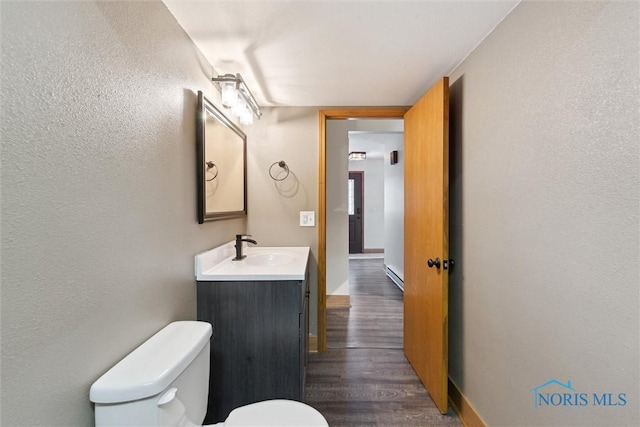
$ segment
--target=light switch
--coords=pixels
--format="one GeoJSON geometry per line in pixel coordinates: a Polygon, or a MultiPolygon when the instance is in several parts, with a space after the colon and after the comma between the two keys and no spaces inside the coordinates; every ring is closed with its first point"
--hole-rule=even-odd
{"type": "Polygon", "coordinates": [[[300,211],[300,226],[303,227],[314,227],[315,225],[315,212],[313,211],[300,211]]]}

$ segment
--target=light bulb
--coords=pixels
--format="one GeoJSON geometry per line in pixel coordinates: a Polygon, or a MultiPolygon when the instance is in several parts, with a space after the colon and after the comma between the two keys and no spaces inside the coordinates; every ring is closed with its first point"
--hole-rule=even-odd
{"type": "Polygon", "coordinates": [[[235,83],[231,82],[226,82],[222,84],[222,101],[221,99],[222,105],[226,108],[231,108],[236,105],[238,100],[238,96],[237,91],[235,87],[235,83]]]}
{"type": "Polygon", "coordinates": [[[232,111],[233,115],[237,117],[241,117],[246,107],[245,101],[242,98],[238,97],[237,100],[236,104],[232,107],[232,111]]]}
{"type": "Polygon", "coordinates": [[[245,106],[245,109],[240,117],[240,123],[243,125],[249,125],[253,124],[253,114],[251,110],[248,106],[245,106]]]}

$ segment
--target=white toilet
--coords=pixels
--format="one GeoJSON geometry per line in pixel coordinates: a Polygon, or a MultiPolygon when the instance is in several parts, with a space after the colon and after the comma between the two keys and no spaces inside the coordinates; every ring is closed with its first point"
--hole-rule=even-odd
{"type": "MultiPolygon", "coordinates": [[[[183,321],[169,324],[114,366],[93,384],[90,390],[90,398],[95,404],[95,426],[201,426],[207,411],[211,327],[210,323],[195,321],[183,321]]],[[[328,423],[318,411],[304,403],[288,400],[271,400],[251,404],[234,409],[225,421],[215,426],[309,426],[328,427],[328,423]]]]}

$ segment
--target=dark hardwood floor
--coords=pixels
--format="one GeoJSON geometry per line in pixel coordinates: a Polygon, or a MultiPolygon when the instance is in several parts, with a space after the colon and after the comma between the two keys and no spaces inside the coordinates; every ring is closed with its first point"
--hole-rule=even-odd
{"type": "Polygon", "coordinates": [[[312,353],[308,364],[306,395],[307,403],[319,410],[333,427],[344,426],[462,426],[452,409],[447,415],[441,415],[403,354],[403,308],[402,293],[383,272],[383,259],[352,259],[350,263],[350,280],[351,308],[337,308],[327,310],[327,351],[322,353],[312,353]]]}

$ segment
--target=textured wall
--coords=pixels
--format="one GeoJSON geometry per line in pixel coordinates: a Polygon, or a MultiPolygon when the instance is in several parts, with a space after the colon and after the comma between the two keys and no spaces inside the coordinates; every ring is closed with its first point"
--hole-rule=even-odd
{"type": "Polygon", "coordinates": [[[209,81],[212,70],[161,2],[74,2],[62,3],[2,2],[2,411],[1,425],[50,426],[93,425],[92,406],[88,398],[89,386],[114,363],[170,321],[195,318],[195,289],[192,258],[196,253],[231,239],[235,233],[245,231],[245,220],[236,220],[198,225],[196,219],[195,158],[195,110],[197,89],[216,96],[209,81]]]}
{"type": "MultiPolygon", "coordinates": [[[[317,216],[318,168],[318,108],[263,108],[263,117],[245,130],[248,138],[248,178],[249,190],[248,231],[258,242],[258,246],[309,246],[311,250],[310,271],[310,329],[312,333],[317,334],[317,227],[299,227],[299,211],[315,211],[317,216]],[[283,159],[290,168],[290,175],[281,182],[276,182],[269,177],[269,169],[272,164],[283,159]]],[[[276,178],[285,178],[282,169],[277,165],[271,170],[276,178]]]]}
{"type": "MultiPolygon", "coordinates": [[[[450,375],[487,423],[492,426],[539,425],[639,425],[639,186],[639,14],[637,2],[526,2],[520,4],[451,75],[451,255],[458,261],[450,282],[450,375]],[[534,407],[534,388],[552,379],[571,383],[577,393],[588,393],[588,406],[534,407]],[[592,393],[613,393],[615,404],[618,393],[626,393],[626,406],[593,407],[592,393]]],[[[549,390],[563,393],[563,389],[553,385],[549,390]]]]}

